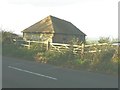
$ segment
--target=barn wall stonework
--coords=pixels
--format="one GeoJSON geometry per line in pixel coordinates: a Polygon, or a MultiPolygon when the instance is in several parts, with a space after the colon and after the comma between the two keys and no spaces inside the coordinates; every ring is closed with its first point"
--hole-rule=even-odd
{"type": "Polygon", "coordinates": [[[84,41],[85,40],[85,36],[81,35],[73,35],[59,34],[54,34],[53,38],[53,42],[56,43],[68,43],[74,38],[78,39],[80,41],[84,41]]]}

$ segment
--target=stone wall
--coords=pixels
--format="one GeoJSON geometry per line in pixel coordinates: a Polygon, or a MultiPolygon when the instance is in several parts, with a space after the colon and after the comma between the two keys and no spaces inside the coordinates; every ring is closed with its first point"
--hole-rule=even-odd
{"type": "Polygon", "coordinates": [[[78,39],[80,41],[85,41],[85,36],[81,35],[74,35],[60,34],[54,34],[53,38],[53,42],[56,43],[68,43],[74,38],[78,39]]]}

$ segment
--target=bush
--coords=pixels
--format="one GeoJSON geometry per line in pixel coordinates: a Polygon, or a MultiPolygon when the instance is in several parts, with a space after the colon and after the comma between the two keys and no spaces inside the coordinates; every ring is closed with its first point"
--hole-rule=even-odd
{"type": "Polygon", "coordinates": [[[49,63],[56,64],[60,64],[64,62],[66,60],[62,58],[65,56],[62,54],[64,52],[59,52],[55,50],[53,51],[49,51],[45,53],[46,58],[47,56],[48,62],[49,63]],[[64,60],[64,61],[63,62],[63,60],[64,60]]]}
{"type": "Polygon", "coordinates": [[[109,37],[99,37],[101,38],[97,41],[100,43],[110,43],[111,41],[109,37]]]}
{"type": "Polygon", "coordinates": [[[38,59],[42,58],[40,59],[44,58],[46,58],[43,60],[46,60],[44,61],[52,64],[61,65],[67,63],[72,63],[73,60],[75,60],[75,56],[74,56],[73,52],[72,52],[69,50],[62,50],[58,52],[57,50],[52,50],[54,51],[47,51],[43,53],[40,53],[40,52],[36,54],[35,58],[40,58],[38,59]]]}
{"type": "Polygon", "coordinates": [[[96,52],[95,55],[92,56],[96,59],[93,59],[90,66],[91,70],[96,71],[110,73],[111,71],[111,73],[116,71],[117,74],[117,65],[116,64],[112,62],[113,55],[114,55],[116,50],[110,46],[107,46],[103,48],[102,46],[101,49],[103,51],[99,52],[96,52]]]}
{"type": "Polygon", "coordinates": [[[31,50],[29,50],[26,48],[21,47],[14,44],[3,44],[2,47],[2,52],[3,56],[8,56],[21,58],[28,59],[33,59],[33,57],[35,54],[35,52],[31,50]]]}
{"type": "Polygon", "coordinates": [[[108,48],[108,49],[101,52],[101,54],[100,61],[107,62],[109,62],[112,58],[115,52],[115,49],[111,48],[108,48]]]}
{"type": "Polygon", "coordinates": [[[13,44],[14,43],[13,39],[17,38],[21,37],[20,36],[12,32],[8,31],[0,31],[0,34],[2,34],[2,36],[1,40],[3,44],[13,44]]]}
{"type": "Polygon", "coordinates": [[[44,53],[37,53],[34,57],[34,58],[37,62],[46,63],[47,63],[47,59],[44,55],[44,53]]]}
{"type": "Polygon", "coordinates": [[[42,43],[33,43],[32,42],[31,47],[30,49],[36,52],[45,52],[46,50],[46,45],[42,43]]]}

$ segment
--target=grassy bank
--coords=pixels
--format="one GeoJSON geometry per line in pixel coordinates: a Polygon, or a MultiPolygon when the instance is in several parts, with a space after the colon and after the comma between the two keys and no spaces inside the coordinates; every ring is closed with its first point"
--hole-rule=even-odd
{"type": "Polygon", "coordinates": [[[59,52],[55,50],[51,51],[46,51],[43,45],[39,45],[33,44],[31,48],[32,49],[28,49],[14,44],[3,44],[2,47],[2,52],[3,56],[7,56],[20,58],[30,60],[34,60],[40,63],[46,63],[50,64],[67,68],[77,69],[80,70],[82,69],[91,71],[96,72],[112,74],[116,74],[117,76],[118,70],[118,64],[117,47],[106,46],[107,47],[98,47],[102,49],[102,51],[100,52],[92,53],[88,53],[84,54],[84,58],[81,59],[81,54],[74,54],[72,50],[70,49],[62,50],[59,52]]]}

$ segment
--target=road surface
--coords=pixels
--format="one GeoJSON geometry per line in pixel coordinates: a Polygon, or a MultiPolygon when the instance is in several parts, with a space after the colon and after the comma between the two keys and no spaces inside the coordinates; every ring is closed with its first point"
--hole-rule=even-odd
{"type": "Polygon", "coordinates": [[[46,64],[41,64],[34,61],[23,60],[19,59],[4,57],[3,56],[2,63],[2,88],[118,88],[118,78],[117,76],[113,76],[101,74],[84,71],[80,71],[76,70],[66,69],[50,65],[46,64]]]}

